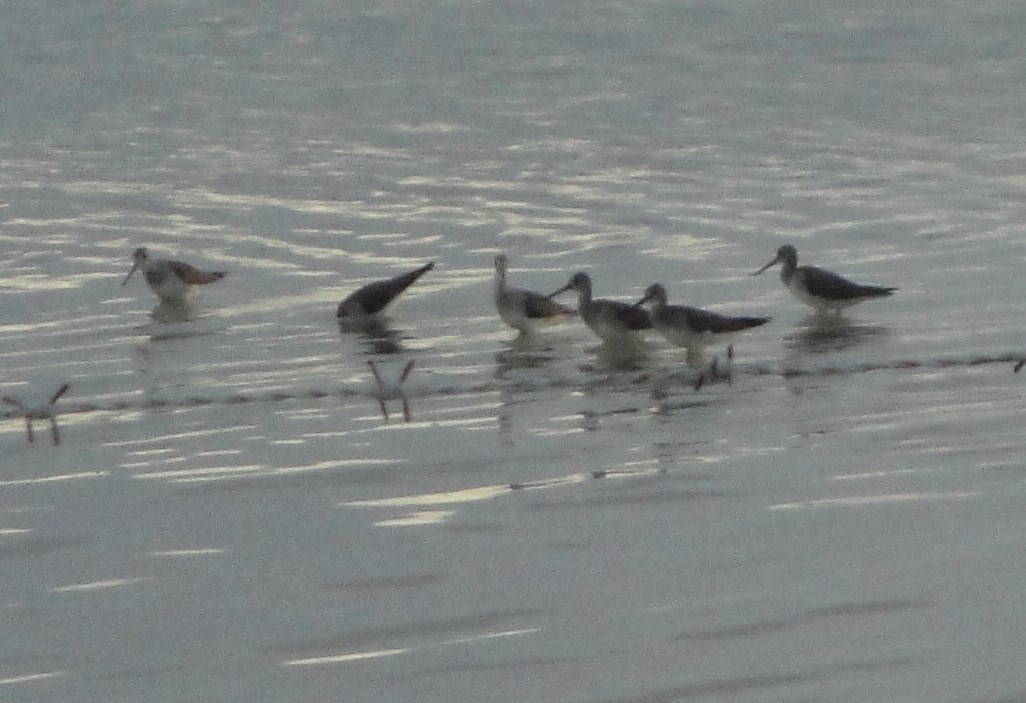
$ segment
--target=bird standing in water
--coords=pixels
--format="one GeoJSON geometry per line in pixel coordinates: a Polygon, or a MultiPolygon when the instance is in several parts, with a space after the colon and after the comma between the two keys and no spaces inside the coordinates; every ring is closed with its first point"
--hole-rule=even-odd
{"type": "Polygon", "coordinates": [[[566,318],[578,314],[575,310],[559,303],[540,293],[507,285],[508,258],[500,253],[495,257],[494,302],[499,315],[503,322],[525,335],[532,334],[537,325],[548,325],[555,324],[566,318]]]}
{"type": "Polygon", "coordinates": [[[212,283],[221,279],[227,274],[223,271],[206,272],[181,261],[150,258],[145,247],[138,247],[133,254],[134,263],[121,285],[126,285],[136,270],[141,270],[150,289],[164,302],[183,302],[192,287],[212,283]]]}
{"type": "Polygon", "coordinates": [[[365,285],[348,295],[338,306],[336,316],[340,318],[366,319],[379,313],[404,291],[424,274],[434,268],[436,262],[432,261],[424,266],[388,279],[378,280],[365,285]]]}
{"type": "Polygon", "coordinates": [[[829,312],[839,315],[844,308],[874,299],[890,296],[898,288],[855,283],[831,271],[808,265],[798,266],[798,255],[794,246],[784,245],[779,248],[775,258],[751,275],[758,275],[778,263],[782,264],[781,279],[786,287],[800,300],[821,313],[829,312]]]}
{"type": "MultiPolygon", "coordinates": [[[[701,362],[705,346],[709,344],[729,342],[739,332],[766,324],[772,318],[766,317],[740,317],[728,316],[693,307],[669,304],[665,288],[657,283],[649,286],[644,295],[634,306],[650,305],[650,315],[654,328],[673,344],[687,349],[687,360],[689,365],[697,365],[701,362]]],[[[732,343],[729,356],[732,357],[732,343]]]]}
{"type": "Polygon", "coordinates": [[[605,342],[614,344],[626,341],[634,341],[641,332],[652,328],[652,323],[645,309],[626,303],[613,300],[592,298],[592,284],[589,276],[583,272],[576,272],[566,285],[548,296],[552,298],[568,290],[575,290],[578,294],[578,312],[588,327],[605,342]]]}

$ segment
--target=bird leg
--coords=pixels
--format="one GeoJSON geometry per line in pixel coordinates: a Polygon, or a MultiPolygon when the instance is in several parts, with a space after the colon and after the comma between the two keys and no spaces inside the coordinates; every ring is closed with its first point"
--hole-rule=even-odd
{"type": "Polygon", "coordinates": [[[399,383],[401,384],[406,381],[407,378],[411,372],[415,362],[412,358],[405,366],[400,376],[399,383]]]}
{"type": "Polygon", "coordinates": [[[408,423],[412,417],[409,402],[402,388],[402,384],[407,380],[415,364],[415,360],[408,361],[403,368],[396,384],[392,386],[385,383],[373,361],[367,360],[377,385],[377,400],[386,423],[389,419],[385,401],[399,398],[402,402],[404,419],[408,423]]]}
{"type": "Polygon", "coordinates": [[[60,437],[55,404],[70,388],[70,383],[65,383],[52,395],[47,406],[39,408],[26,407],[20,400],[7,396],[0,398],[5,403],[17,408],[24,415],[26,426],[27,441],[34,444],[34,432],[32,423],[33,419],[49,419],[51,423],[51,432],[54,445],[60,445],[60,437]]]}
{"type": "Polygon", "coordinates": [[[50,405],[53,405],[66,393],[70,386],[70,383],[64,383],[54,394],[50,400],[50,405]]]}
{"type": "Polygon", "coordinates": [[[376,366],[373,361],[368,360],[368,364],[377,383],[379,391],[383,391],[384,387],[383,383],[376,366]]]}
{"type": "Polygon", "coordinates": [[[389,417],[386,406],[384,401],[385,389],[384,385],[377,368],[373,361],[368,360],[368,364],[371,370],[377,385],[377,398],[382,416],[387,423],[389,419],[389,417]]]}
{"type": "Polygon", "coordinates": [[[716,362],[716,358],[714,356],[712,363],[706,368],[700,370],[693,384],[693,390],[696,392],[700,391],[707,381],[710,374],[715,378],[715,372],[714,370],[716,362]]]}

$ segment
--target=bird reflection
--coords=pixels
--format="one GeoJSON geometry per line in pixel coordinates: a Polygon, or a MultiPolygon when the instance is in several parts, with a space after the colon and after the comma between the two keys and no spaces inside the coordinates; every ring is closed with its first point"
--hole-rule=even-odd
{"type": "Polygon", "coordinates": [[[595,351],[598,359],[612,370],[618,371],[629,370],[637,370],[642,368],[644,363],[648,358],[648,352],[643,342],[632,340],[624,340],[615,342],[605,342],[599,345],[595,351]]]}
{"type": "Polygon", "coordinates": [[[185,322],[196,318],[199,313],[198,307],[188,299],[182,298],[177,299],[173,298],[162,299],[151,312],[151,317],[155,322],[164,323],[185,322]]]}
{"type": "Polygon", "coordinates": [[[522,331],[514,338],[509,343],[511,350],[517,352],[528,352],[551,351],[553,346],[543,336],[532,330],[522,331]]]}
{"type": "Polygon", "coordinates": [[[513,415],[513,406],[515,402],[512,391],[506,383],[499,386],[500,404],[497,413],[498,433],[499,439],[502,444],[511,446],[514,444],[513,437],[514,430],[513,415]]]}
{"type": "Polygon", "coordinates": [[[529,369],[538,368],[553,360],[554,356],[545,353],[521,350],[513,348],[498,351],[495,355],[496,367],[494,377],[501,380],[507,377],[510,372],[516,369],[529,369]]]}
{"type": "Polygon", "coordinates": [[[593,410],[581,410],[581,428],[587,432],[596,432],[600,427],[598,414],[593,410]]]}
{"type": "Polygon", "coordinates": [[[814,315],[801,322],[797,331],[785,337],[785,342],[790,349],[800,353],[817,354],[842,351],[883,336],[889,331],[886,327],[854,324],[843,317],[814,315]]]}
{"type": "Polygon", "coordinates": [[[401,400],[404,420],[409,423],[412,418],[410,405],[402,385],[411,373],[416,360],[410,360],[405,365],[395,381],[391,381],[384,379],[373,361],[367,361],[376,382],[376,397],[378,401],[380,410],[385,421],[389,421],[389,415],[385,401],[397,399],[401,400]]]}
{"type": "Polygon", "coordinates": [[[392,327],[388,318],[379,316],[372,316],[368,317],[342,317],[338,318],[340,333],[356,333],[366,345],[368,353],[376,355],[387,355],[398,354],[403,351],[401,333],[396,329],[392,327]]]}
{"type": "Polygon", "coordinates": [[[513,444],[514,422],[514,407],[525,402],[528,398],[520,397],[530,393],[537,387],[538,379],[536,374],[528,373],[521,376],[516,372],[525,370],[530,371],[542,368],[555,360],[555,355],[542,351],[521,348],[513,341],[510,348],[499,349],[494,356],[496,364],[493,376],[497,383],[500,399],[500,405],[497,412],[498,428],[500,440],[505,444],[513,444]]]}

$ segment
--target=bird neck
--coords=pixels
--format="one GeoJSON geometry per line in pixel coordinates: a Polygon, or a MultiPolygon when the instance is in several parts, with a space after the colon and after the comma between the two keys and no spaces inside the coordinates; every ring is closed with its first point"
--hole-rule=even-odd
{"type": "Polygon", "coordinates": [[[580,308],[588,305],[592,302],[592,292],[590,286],[585,286],[578,289],[578,304],[580,308]]]}
{"type": "Polygon", "coordinates": [[[797,261],[793,258],[784,259],[781,270],[780,277],[785,284],[791,280],[797,271],[797,261]]]}

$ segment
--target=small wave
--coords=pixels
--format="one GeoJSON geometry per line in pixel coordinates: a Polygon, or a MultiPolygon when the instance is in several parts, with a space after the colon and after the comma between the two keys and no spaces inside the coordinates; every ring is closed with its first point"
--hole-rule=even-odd
{"type": "MultiPolygon", "coordinates": [[[[1017,371],[1023,360],[1023,353],[1018,351],[991,355],[954,356],[914,359],[914,358],[800,366],[787,362],[735,364],[734,375],[774,376],[790,378],[841,376],[881,371],[899,371],[960,368],[999,364],[1015,364],[1017,371]]],[[[127,400],[61,405],[60,414],[156,410],[216,405],[232,405],[286,402],[300,400],[335,398],[345,399],[376,398],[362,383],[330,388],[312,388],[282,389],[258,393],[240,393],[208,396],[196,395],[179,398],[127,400]]],[[[492,380],[464,386],[450,385],[428,389],[420,386],[410,397],[448,397],[487,392],[536,391],[542,388],[575,390],[585,387],[635,388],[638,384],[658,380],[663,384],[676,379],[686,386],[692,386],[698,371],[691,369],[661,374],[656,370],[643,369],[604,376],[589,374],[575,378],[512,381],[508,380],[492,380]]],[[[15,409],[0,413],[0,418],[9,419],[21,416],[15,409]]]]}

